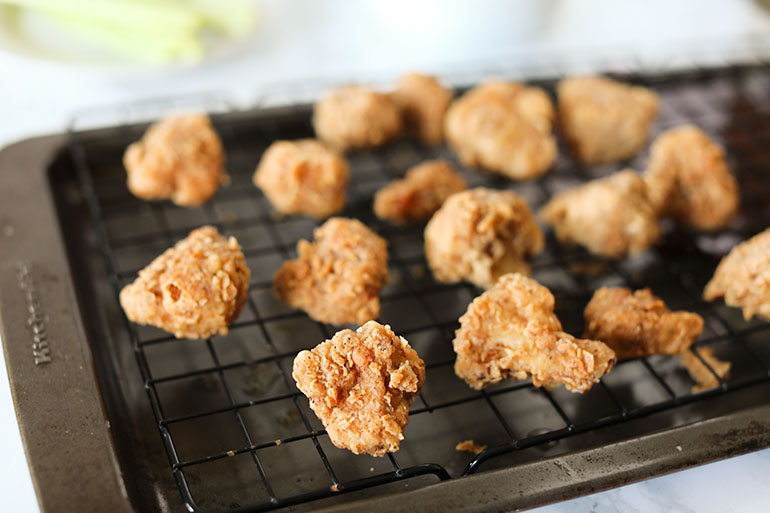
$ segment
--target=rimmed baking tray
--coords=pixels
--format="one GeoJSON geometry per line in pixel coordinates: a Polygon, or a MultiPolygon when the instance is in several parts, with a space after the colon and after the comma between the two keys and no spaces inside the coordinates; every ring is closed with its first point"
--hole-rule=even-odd
{"type": "MultiPolygon", "coordinates": [[[[696,123],[724,145],[741,187],[743,205],[738,221],[720,234],[698,235],[666,223],[662,243],[637,258],[609,262],[548,238],[546,250],[533,261],[533,276],[555,293],[558,314],[569,333],[582,333],[582,310],[594,289],[604,285],[649,286],[673,308],[697,311],[707,326],[697,343],[732,363],[732,376],[710,390],[693,393],[691,380],[674,357],[653,357],[622,362],[586,395],[533,388],[529,382],[507,382],[475,393],[453,374],[452,336],[459,316],[479,290],[467,285],[439,285],[432,280],[422,253],[422,225],[401,230],[378,221],[370,211],[373,192],[417,162],[430,158],[449,158],[471,184],[513,189],[537,209],[555,192],[624,167],[644,169],[647,148],[630,162],[590,169],[577,165],[562,148],[554,170],[537,180],[515,183],[461,166],[446,147],[428,148],[404,139],[380,150],[350,154],[353,178],[344,215],[359,218],[389,240],[391,281],[383,291],[381,320],[408,339],[428,365],[426,386],[414,404],[400,452],[380,460],[335,449],[290,378],[290,364],[297,351],[317,344],[336,330],[277,302],[270,289],[272,273],[294,253],[296,240],[310,237],[316,222],[297,217],[276,218],[250,178],[262,152],[273,140],[312,137],[309,105],[216,114],[213,119],[225,145],[232,182],[201,208],[181,209],[165,202],[143,203],[129,195],[120,158],[127,144],[140,137],[147,124],[130,124],[22,141],[0,152],[0,322],[16,409],[38,497],[43,511],[261,511],[286,507],[293,511],[324,508],[330,511],[393,511],[408,506],[429,511],[495,511],[519,509],[567,498],[770,445],[770,324],[759,320],[745,322],[737,310],[701,301],[700,294],[720,258],[732,245],[770,225],[770,183],[764,178],[770,158],[770,72],[766,66],[746,66],[653,75],[627,75],[619,78],[653,87],[662,97],[655,133],[682,123],[696,123]],[[227,336],[203,340],[177,340],[156,329],[127,323],[117,303],[117,291],[158,253],[201,224],[213,224],[242,243],[252,275],[249,303],[227,336]],[[488,447],[478,455],[455,451],[455,444],[468,439],[488,447]]],[[[537,82],[553,93],[553,80],[537,82]]]]}

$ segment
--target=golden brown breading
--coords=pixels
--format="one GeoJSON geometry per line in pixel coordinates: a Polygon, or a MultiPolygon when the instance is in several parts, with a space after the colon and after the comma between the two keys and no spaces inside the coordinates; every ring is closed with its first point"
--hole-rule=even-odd
{"type": "Polygon", "coordinates": [[[407,130],[416,135],[424,144],[437,145],[442,142],[444,117],[452,98],[452,92],[442,86],[435,78],[415,73],[409,73],[400,79],[397,90],[391,95],[393,100],[400,110],[407,130]]]}
{"type": "Polygon", "coordinates": [[[738,212],[740,202],[738,185],[728,168],[723,149],[696,127],[687,125],[668,130],[659,136],[652,146],[649,166],[645,176],[650,198],[655,209],[663,216],[670,216],[684,221],[694,228],[701,230],[715,230],[728,226],[738,212]]]}
{"type": "Polygon", "coordinates": [[[143,199],[169,199],[179,206],[197,206],[209,200],[214,195],[220,183],[227,183],[229,179],[224,168],[224,155],[221,142],[206,115],[185,115],[163,119],[151,125],[141,140],[129,145],[122,159],[127,172],[127,184],[130,191],[136,196],[143,199]]]}
{"type": "Polygon", "coordinates": [[[610,163],[631,157],[643,146],[649,136],[650,129],[658,111],[659,102],[656,94],[647,88],[627,85],[604,77],[592,76],[564,78],[558,85],[559,122],[569,146],[578,159],[587,164],[610,163]]]}
{"type": "Polygon", "coordinates": [[[660,235],[657,216],[647,197],[645,183],[633,170],[625,170],[604,178],[592,181],[554,196],[540,211],[541,218],[554,227],[557,237],[565,243],[577,242],[596,254],[616,258],[641,252],[656,242],[660,235]]]}
{"type": "Polygon", "coordinates": [[[703,295],[705,300],[712,301],[720,297],[724,297],[725,303],[730,306],[742,308],[744,318],[748,321],[756,314],[770,321],[770,227],[764,231],[748,240],[741,243],[734,247],[727,256],[722,259],[709,283],[705,287],[703,295]]]}
{"type": "Polygon", "coordinates": [[[449,143],[465,165],[482,167],[502,174],[514,179],[527,179],[541,175],[547,171],[556,159],[557,151],[556,143],[551,131],[554,114],[552,103],[545,92],[537,88],[528,88],[519,83],[489,82],[472,89],[451,104],[446,114],[444,130],[449,143]]]}
{"type": "Polygon", "coordinates": [[[440,282],[451,283],[466,280],[480,287],[491,287],[500,275],[510,272],[529,273],[529,265],[524,260],[541,251],[544,243],[543,236],[533,217],[525,200],[511,191],[501,191],[482,188],[477,188],[455,194],[449,197],[428,223],[425,230],[425,254],[435,279],[440,282]]]}
{"type": "Polygon", "coordinates": [[[350,85],[330,91],[314,105],[313,124],[318,138],[331,146],[343,151],[350,149],[375,147],[385,144],[401,134],[403,126],[400,112],[389,96],[357,85],[350,85]]]}
{"type": "MultiPolygon", "coordinates": [[[[682,365],[696,384],[692,389],[692,393],[696,393],[719,385],[719,380],[699,358],[689,350],[685,350],[677,355],[682,365]]],[[[717,375],[723,380],[729,379],[731,364],[732,363],[720,360],[714,356],[712,348],[698,348],[696,350],[700,356],[717,375]]]]}
{"type": "Polygon", "coordinates": [[[305,214],[318,218],[325,218],[343,209],[345,201],[345,193],[349,178],[349,167],[345,158],[337,152],[312,139],[306,139],[295,141],[276,141],[264,153],[253,177],[254,184],[262,190],[274,208],[281,213],[290,214],[305,214]]]}
{"type": "Polygon", "coordinates": [[[415,395],[420,391],[425,379],[425,364],[404,338],[395,335],[389,326],[370,321],[354,331],[344,329],[311,350],[301,351],[294,360],[293,375],[299,389],[308,397],[310,406],[324,425],[332,442],[336,447],[349,450],[356,454],[364,453],[379,457],[398,450],[404,428],[408,423],[409,408],[415,395]]]}
{"type": "Polygon", "coordinates": [[[401,225],[428,219],[438,210],[446,199],[453,194],[467,189],[467,183],[460,175],[456,173],[449,162],[442,160],[433,160],[424,162],[408,170],[403,179],[397,180],[392,182],[377,192],[374,199],[374,213],[381,219],[385,219],[401,225]]]}
{"type": "Polygon", "coordinates": [[[495,285],[474,300],[460,319],[460,325],[453,343],[457,358],[454,371],[473,388],[480,389],[509,377],[523,380],[529,373],[535,386],[555,387],[562,382],[568,390],[581,393],[586,391],[614,366],[616,358],[614,352],[603,342],[577,339],[561,330],[561,325],[554,313],[554,299],[549,290],[531,279],[517,273],[503,275],[495,285]]]}
{"type": "Polygon", "coordinates": [[[135,323],[152,325],[172,333],[178,338],[207,338],[217,334],[226,334],[231,323],[236,319],[247,299],[250,273],[237,240],[233,237],[225,238],[212,226],[197,229],[153,260],[147,267],[140,271],[136,280],[123,288],[120,294],[120,303],[128,318],[135,323]]]}
{"type": "Polygon", "coordinates": [[[703,319],[697,314],[684,311],[671,312],[662,300],[654,295],[649,289],[643,289],[632,292],[627,288],[611,288],[603,287],[596,291],[584,311],[586,323],[585,337],[600,340],[613,349],[619,359],[633,358],[657,354],[676,354],[690,347],[703,331],[703,319]]]}
{"type": "Polygon", "coordinates": [[[388,279],[387,258],[387,242],[357,220],[342,218],[331,218],[315,230],[313,243],[301,239],[297,245],[298,259],[285,262],[274,276],[274,290],[280,300],[294,307],[304,310],[312,319],[337,325],[351,323],[361,324],[378,316],[380,311],[379,292],[388,279]]]}

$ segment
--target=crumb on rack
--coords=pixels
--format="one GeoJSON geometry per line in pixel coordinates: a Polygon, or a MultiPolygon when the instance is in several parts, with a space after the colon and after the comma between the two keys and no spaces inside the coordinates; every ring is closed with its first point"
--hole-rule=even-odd
{"type": "Polygon", "coordinates": [[[718,386],[719,382],[714,374],[715,372],[721,380],[729,379],[731,364],[730,362],[720,360],[714,356],[714,351],[710,348],[698,348],[697,351],[703,361],[696,356],[693,351],[686,350],[678,354],[679,361],[696,383],[692,388],[692,393],[696,393],[705,390],[718,386]],[[714,373],[705,365],[704,361],[713,369],[714,373]]]}
{"type": "Polygon", "coordinates": [[[475,454],[479,454],[487,448],[487,445],[480,445],[476,443],[472,440],[466,440],[457,444],[455,448],[456,451],[460,451],[471,452],[475,454]]]}

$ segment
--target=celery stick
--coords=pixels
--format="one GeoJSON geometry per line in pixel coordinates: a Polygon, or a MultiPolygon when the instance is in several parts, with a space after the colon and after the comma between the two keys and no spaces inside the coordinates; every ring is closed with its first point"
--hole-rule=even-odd
{"type": "Polygon", "coordinates": [[[169,30],[181,32],[196,30],[202,27],[205,22],[205,18],[201,11],[179,3],[162,0],[63,0],[0,0],[1,3],[37,10],[44,9],[54,9],[61,13],[67,13],[73,17],[84,16],[104,22],[113,22],[136,28],[142,28],[150,30],[169,30]]]}
{"type": "Polygon", "coordinates": [[[74,13],[61,3],[43,8],[32,8],[28,10],[47,14],[45,15],[66,19],[68,24],[76,24],[85,27],[89,25],[99,26],[104,25],[128,34],[136,34],[137,39],[143,37],[170,39],[185,37],[191,34],[197,34],[199,27],[193,26],[186,23],[152,24],[135,24],[122,19],[108,19],[91,12],[74,13]]]}
{"type": "Polygon", "coordinates": [[[205,15],[207,24],[215,30],[227,36],[242,37],[248,34],[255,27],[258,17],[256,7],[253,1],[245,0],[180,0],[198,9],[205,15]]]}
{"type": "Polygon", "coordinates": [[[177,59],[192,60],[200,59],[204,53],[203,46],[194,33],[171,35],[144,30],[136,30],[116,23],[94,23],[81,16],[75,16],[55,10],[40,10],[42,15],[65,30],[69,31],[85,40],[117,54],[133,59],[150,63],[161,64],[177,59]]]}
{"type": "Polygon", "coordinates": [[[143,61],[162,63],[178,58],[189,59],[198,59],[204,54],[204,45],[201,39],[201,29],[207,28],[226,36],[242,37],[252,30],[256,22],[256,8],[251,0],[0,0],[0,5],[4,4],[39,13],[71,33],[112,52],[143,61]]]}

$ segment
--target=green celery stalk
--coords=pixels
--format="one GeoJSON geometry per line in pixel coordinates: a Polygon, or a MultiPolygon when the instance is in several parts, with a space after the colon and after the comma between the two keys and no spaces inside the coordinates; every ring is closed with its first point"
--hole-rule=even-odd
{"type": "Polygon", "coordinates": [[[83,16],[91,20],[128,26],[137,29],[160,31],[188,32],[200,29],[206,22],[204,15],[201,11],[179,3],[161,0],[0,0],[0,3],[36,10],[55,10],[63,15],[67,15],[73,18],[83,16]]]}
{"type": "Polygon", "coordinates": [[[198,60],[204,55],[204,47],[194,31],[186,33],[177,31],[170,33],[132,28],[122,24],[101,22],[95,23],[87,17],[79,16],[53,9],[39,10],[42,15],[63,29],[112,52],[133,59],[151,63],[160,64],[166,63],[176,59],[189,60],[198,60]]]}
{"type": "Polygon", "coordinates": [[[249,33],[256,23],[256,9],[251,0],[0,0],[0,5],[7,5],[38,13],[65,30],[112,52],[134,59],[150,62],[162,63],[177,59],[200,59],[205,51],[201,29],[209,29],[225,36],[242,37],[249,33]]]}
{"type": "Polygon", "coordinates": [[[205,15],[207,25],[221,34],[234,37],[242,37],[248,34],[256,24],[258,16],[254,3],[248,0],[180,0],[199,10],[205,15]]]}

